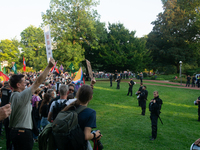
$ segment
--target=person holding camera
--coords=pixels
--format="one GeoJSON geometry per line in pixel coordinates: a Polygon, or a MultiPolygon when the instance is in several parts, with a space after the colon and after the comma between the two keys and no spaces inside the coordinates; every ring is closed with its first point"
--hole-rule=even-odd
{"type": "Polygon", "coordinates": [[[130,97],[131,95],[132,97],[132,88],[135,83],[133,81],[131,77],[129,84],[128,82],[129,86],[127,97],[128,95],[129,97],[129,91],[131,93],[130,97]]]}
{"type": "Polygon", "coordinates": [[[198,105],[198,121],[200,121],[200,95],[195,102],[194,100],[194,104],[197,105],[198,105]]]}
{"type": "Polygon", "coordinates": [[[141,115],[143,115],[144,117],[146,109],[146,104],[148,93],[149,92],[145,89],[148,87],[144,86],[143,86],[141,91],[139,91],[137,92],[141,94],[138,95],[138,97],[140,101],[140,105],[142,109],[142,111],[141,115]]]}
{"type": "Polygon", "coordinates": [[[154,94],[154,99],[151,100],[149,104],[149,111],[151,112],[150,115],[151,123],[152,131],[152,135],[150,140],[155,140],[157,136],[157,120],[158,120],[161,108],[161,106],[163,103],[161,99],[159,98],[158,91],[154,91],[153,96],[154,94]]]}
{"type": "Polygon", "coordinates": [[[120,89],[120,85],[121,77],[119,73],[116,80],[117,82],[117,88],[115,89],[120,89]]]}
{"type": "Polygon", "coordinates": [[[15,150],[32,150],[33,146],[33,134],[32,134],[34,130],[32,115],[32,107],[30,101],[32,97],[32,95],[37,89],[43,81],[44,81],[50,70],[55,64],[55,60],[52,58],[50,58],[49,63],[45,70],[43,72],[36,80],[31,87],[25,89],[26,82],[25,81],[24,75],[12,75],[9,81],[10,81],[10,85],[13,89],[13,91],[10,97],[11,107],[12,111],[10,116],[9,119],[9,128],[11,128],[10,135],[11,140],[15,150]]]}

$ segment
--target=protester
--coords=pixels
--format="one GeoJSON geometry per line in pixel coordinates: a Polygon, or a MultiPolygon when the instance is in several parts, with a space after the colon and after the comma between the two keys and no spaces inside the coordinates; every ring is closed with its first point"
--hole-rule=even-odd
{"type": "Polygon", "coordinates": [[[10,116],[11,112],[11,105],[9,104],[4,105],[6,106],[0,107],[0,121],[4,120],[5,119],[10,116]]]}
{"type": "MultiPolygon", "coordinates": [[[[80,113],[79,112],[78,118],[78,122],[81,128],[85,135],[86,145],[89,144],[87,141],[96,138],[99,140],[100,140],[102,136],[99,129],[97,132],[96,130],[95,134],[92,134],[91,132],[93,128],[96,128],[96,111],[90,108],[87,108],[80,113]]],[[[63,111],[67,111],[68,110],[72,107],[77,107],[77,108],[81,106],[87,106],[88,104],[92,99],[93,95],[93,91],[91,87],[87,85],[84,85],[80,87],[77,93],[77,100],[64,108],[63,111]]]]}
{"type": "Polygon", "coordinates": [[[32,106],[31,106],[30,102],[32,95],[37,89],[43,81],[44,81],[50,70],[54,65],[55,63],[54,59],[50,58],[49,64],[43,72],[36,80],[30,88],[25,89],[25,82],[24,75],[15,75],[11,76],[10,80],[10,84],[13,89],[13,93],[11,95],[10,99],[12,112],[9,118],[10,120],[9,126],[11,129],[10,137],[15,150],[32,150],[33,144],[33,138],[32,131],[34,128],[31,114],[32,110],[32,106]]]}
{"type": "Polygon", "coordinates": [[[39,112],[41,115],[42,120],[41,118],[41,125],[43,129],[48,123],[49,125],[49,121],[47,119],[49,110],[49,106],[48,106],[51,99],[51,95],[49,93],[45,93],[47,94],[44,94],[44,99],[42,101],[41,105],[39,109],[39,112]]]}

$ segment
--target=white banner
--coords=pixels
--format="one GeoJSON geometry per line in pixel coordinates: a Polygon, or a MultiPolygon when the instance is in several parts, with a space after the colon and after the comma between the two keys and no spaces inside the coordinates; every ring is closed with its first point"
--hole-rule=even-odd
{"type": "Polygon", "coordinates": [[[45,41],[46,47],[47,61],[48,64],[50,57],[52,57],[53,59],[51,44],[51,40],[50,27],[48,24],[47,26],[45,26],[44,31],[45,41]]]}

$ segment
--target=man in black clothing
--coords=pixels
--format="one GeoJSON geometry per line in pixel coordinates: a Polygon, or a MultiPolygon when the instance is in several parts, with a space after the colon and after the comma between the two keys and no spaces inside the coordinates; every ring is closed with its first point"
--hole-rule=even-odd
{"type": "MultiPolygon", "coordinates": [[[[9,101],[12,91],[10,88],[9,83],[7,80],[5,83],[4,81],[4,86],[1,90],[1,107],[7,105],[5,104],[9,104],[9,101]]],[[[7,150],[11,149],[10,148],[11,141],[10,138],[10,130],[12,130],[8,127],[9,125],[9,118],[6,118],[3,122],[5,128],[6,138],[6,146],[7,150]]]]}
{"type": "Polygon", "coordinates": [[[120,82],[121,78],[120,74],[118,74],[117,79],[117,89],[120,89],[120,82]]]}
{"type": "MultiPolygon", "coordinates": [[[[140,83],[140,87],[138,91],[137,90],[136,94],[138,97],[139,93],[141,93],[143,87],[143,83],[140,83]]],[[[138,101],[138,106],[141,106],[140,101],[139,97],[138,99],[137,97],[138,101]]]]}
{"type": "Polygon", "coordinates": [[[113,77],[111,73],[109,77],[110,81],[110,87],[112,87],[112,81],[113,77]]]}
{"type": "Polygon", "coordinates": [[[195,87],[195,84],[196,78],[193,74],[192,81],[192,87],[195,87]]]}
{"type": "Polygon", "coordinates": [[[186,86],[186,88],[188,84],[188,88],[190,86],[190,82],[191,78],[189,74],[187,77],[187,81],[186,86]]]}
{"type": "Polygon", "coordinates": [[[128,82],[129,86],[128,92],[127,96],[129,96],[129,91],[131,94],[132,97],[132,88],[134,84],[133,79],[132,81],[132,77],[129,83],[128,82]]]}
{"type": "Polygon", "coordinates": [[[142,92],[141,90],[139,98],[140,100],[140,106],[141,104],[142,111],[141,115],[143,115],[144,117],[146,109],[146,104],[148,93],[147,89],[146,91],[146,86],[143,86],[142,88],[142,92]]]}
{"type": "Polygon", "coordinates": [[[150,115],[152,130],[152,136],[150,140],[155,140],[157,136],[157,123],[161,108],[161,106],[163,103],[161,99],[159,98],[158,91],[154,91],[153,96],[154,94],[154,99],[151,100],[149,104],[149,111],[151,112],[150,115]]]}

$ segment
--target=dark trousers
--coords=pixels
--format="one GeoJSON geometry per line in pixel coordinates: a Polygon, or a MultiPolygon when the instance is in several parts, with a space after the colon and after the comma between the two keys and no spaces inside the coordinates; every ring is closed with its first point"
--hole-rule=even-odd
{"type": "Polygon", "coordinates": [[[189,87],[190,86],[190,82],[188,80],[186,83],[186,88],[188,86],[189,87]]]}
{"type": "Polygon", "coordinates": [[[154,114],[151,114],[150,118],[151,120],[152,134],[152,138],[156,139],[157,135],[157,125],[158,119],[158,115],[154,114]]]}
{"type": "Polygon", "coordinates": [[[139,98],[138,101],[138,106],[141,106],[141,102],[139,98]]]}
{"type": "Polygon", "coordinates": [[[110,80],[110,87],[112,87],[112,80],[110,80]]]}
{"type": "Polygon", "coordinates": [[[10,128],[8,127],[9,125],[9,120],[7,117],[3,122],[5,128],[6,140],[6,148],[7,150],[11,150],[11,146],[10,133],[10,128]]]}
{"type": "Polygon", "coordinates": [[[32,150],[33,146],[34,142],[33,144],[33,139],[32,130],[26,129],[19,129],[21,128],[17,129],[17,128],[15,129],[11,129],[10,133],[10,137],[15,150],[32,150]]]}
{"type": "Polygon", "coordinates": [[[200,102],[198,105],[198,121],[200,121],[200,102]]]}
{"type": "Polygon", "coordinates": [[[120,82],[117,82],[117,89],[120,89],[120,82]]]}
{"type": "Polygon", "coordinates": [[[142,82],[142,78],[140,78],[141,84],[142,82]]]}
{"type": "Polygon", "coordinates": [[[142,111],[141,115],[145,115],[146,107],[146,100],[140,100],[140,103],[142,111]]]}
{"type": "Polygon", "coordinates": [[[192,87],[195,87],[195,82],[192,82],[192,87]]]}
{"type": "Polygon", "coordinates": [[[131,95],[132,97],[132,87],[129,87],[128,92],[129,93],[127,94],[128,96],[130,91],[131,95]]]}

